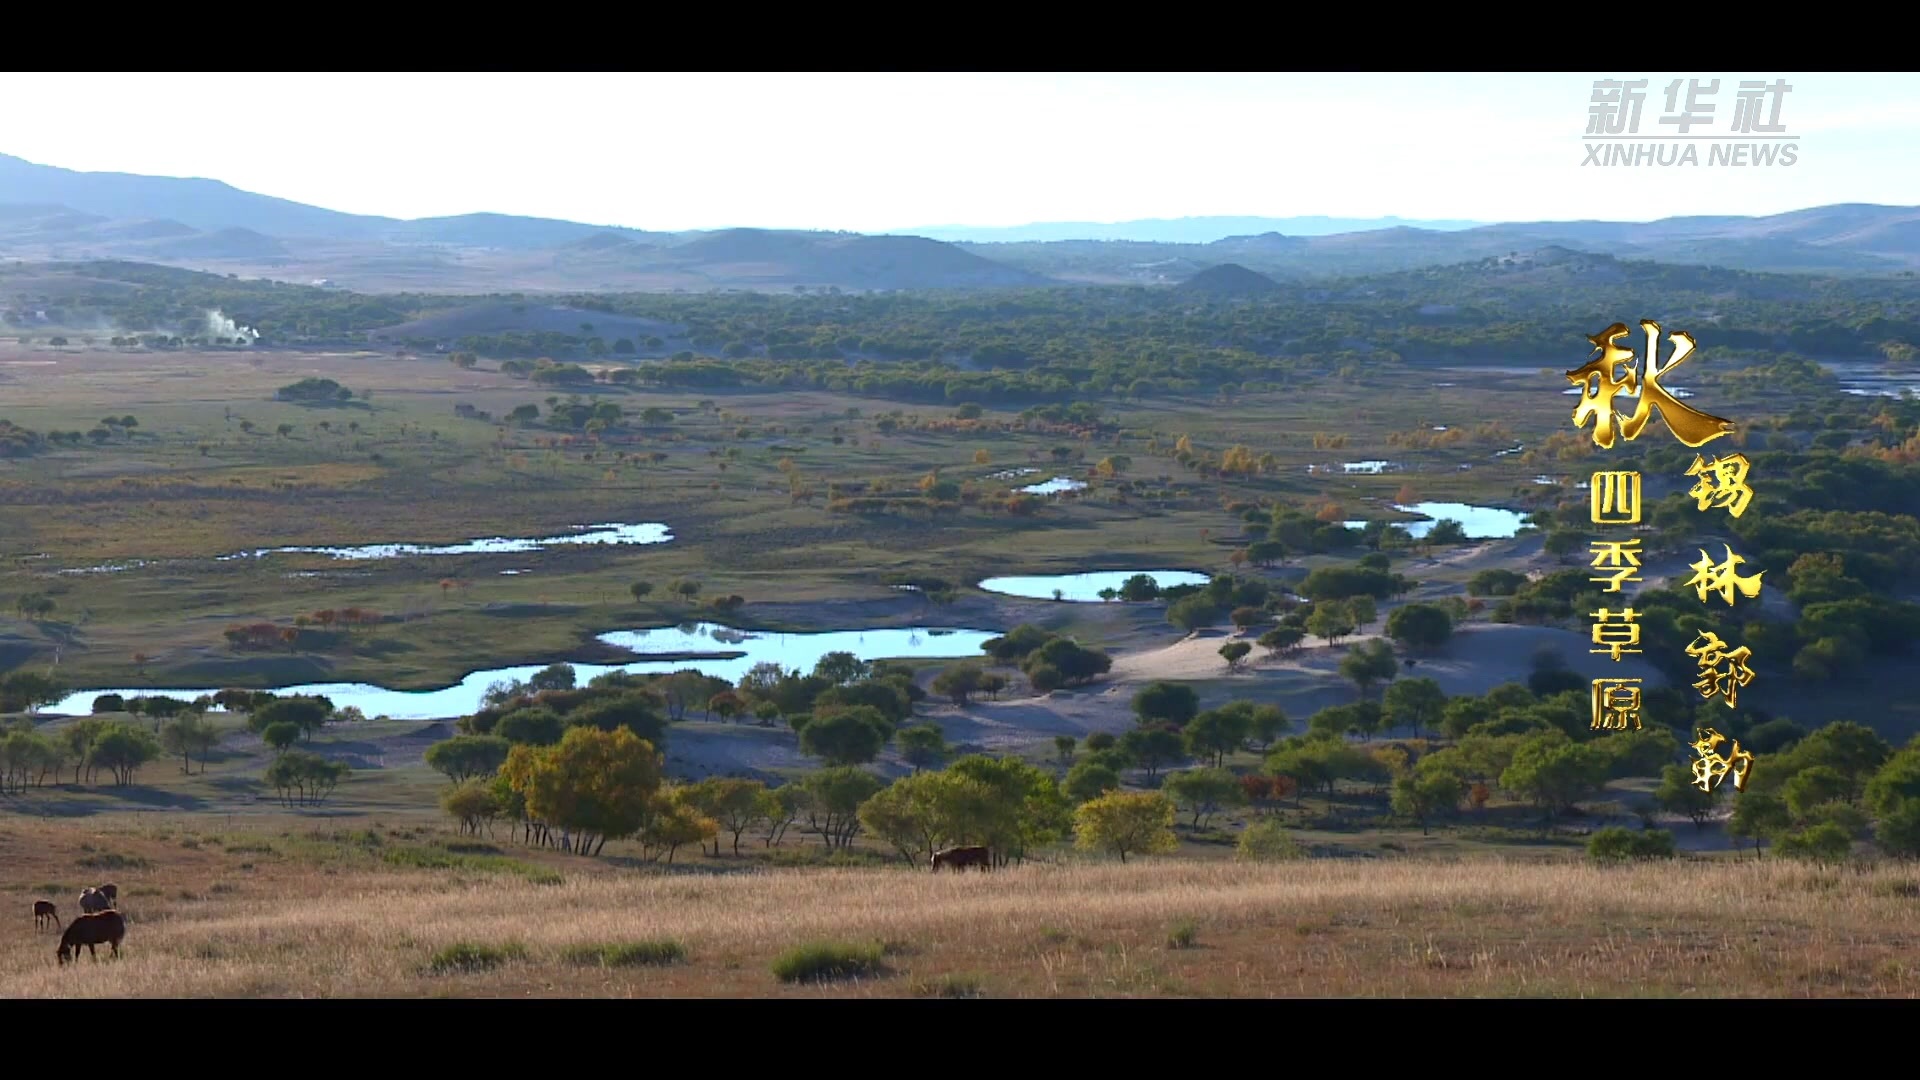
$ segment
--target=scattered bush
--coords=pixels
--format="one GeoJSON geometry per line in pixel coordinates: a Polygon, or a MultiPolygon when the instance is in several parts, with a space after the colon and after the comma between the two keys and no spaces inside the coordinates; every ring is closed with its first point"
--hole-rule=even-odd
{"type": "Polygon", "coordinates": [[[1290,861],[1305,858],[1307,854],[1285,827],[1277,820],[1268,819],[1250,824],[1240,835],[1236,849],[1236,857],[1242,861],[1262,862],[1277,861],[1290,861]]]}
{"type": "Polygon", "coordinates": [[[1670,831],[1653,829],[1635,830],[1614,826],[1596,830],[1589,839],[1587,849],[1589,857],[1600,862],[1614,862],[1675,857],[1674,836],[1670,831]]]}
{"type": "Polygon", "coordinates": [[[436,951],[429,963],[429,970],[435,974],[449,974],[470,973],[491,970],[511,961],[525,959],[525,948],[517,943],[509,943],[499,946],[465,943],[458,943],[436,951]]]}
{"type": "Polygon", "coordinates": [[[567,947],[562,953],[563,959],[576,964],[606,967],[619,967],[673,964],[684,961],[687,952],[682,944],[672,939],[602,945],[580,945],[567,947]]]}
{"type": "Polygon", "coordinates": [[[877,944],[855,944],[828,942],[813,942],[794,947],[781,954],[772,964],[772,972],[780,981],[789,983],[878,976],[885,972],[882,947],[877,944]]]}

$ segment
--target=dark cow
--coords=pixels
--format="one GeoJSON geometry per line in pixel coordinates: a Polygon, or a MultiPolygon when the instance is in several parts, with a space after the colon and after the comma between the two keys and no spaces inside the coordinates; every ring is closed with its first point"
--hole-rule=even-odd
{"type": "Polygon", "coordinates": [[[46,900],[36,900],[32,906],[37,930],[49,924],[56,929],[61,928],[57,913],[57,908],[53,902],[46,900]]]}
{"type": "Polygon", "coordinates": [[[986,870],[991,869],[992,862],[989,848],[982,846],[969,846],[952,848],[934,853],[931,858],[932,869],[937,872],[945,866],[958,871],[973,866],[986,870]]]}
{"type": "Polygon", "coordinates": [[[61,964],[77,959],[78,948],[84,945],[89,949],[90,956],[97,960],[96,945],[102,943],[110,943],[113,957],[119,956],[119,945],[125,934],[125,920],[118,911],[108,910],[101,912],[80,915],[66,928],[57,951],[57,956],[61,964]]]}

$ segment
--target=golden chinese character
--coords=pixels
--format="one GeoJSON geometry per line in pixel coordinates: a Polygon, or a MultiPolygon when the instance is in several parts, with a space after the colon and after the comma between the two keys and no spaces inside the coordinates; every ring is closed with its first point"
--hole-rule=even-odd
{"type": "Polygon", "coordinates": [[[1623,581],[1642,581],[1637,577],[1631,576],[1641,565],[1637,557],[1641,540],[1637,538],[1625,541],[1591,541],[1592,557],[1591,567],[1595,569],[1611,569],[1609,576],[1589,578],[1592,582],[1608,584],[1603,592],[1620,592],[1623,581]]]}
{"type": "Polygon", "coordinates": [[[1684,475],[1700,477],[1688,495],[1697,500],[1697,508],[1703,512],[1713,506],[1728,510],[1731,517],[1738,518],[1746,509],[1754,494],[1745,481],[1751,464],[1744,454],[1737,454],[1705,460],[1698,455],[1684,475]]]}
{"type": "Polygon", "coordinates": [[[1703,697],[1710,698],[1717,692],[1723,696],[1728,708],[1736,707],[1738,689],[1749,684],[1756,676],[1747,663],[1752,654],[1749,648],[1743,645],[1730,650],[1714,632],[1702,630],[1698,634],[1694,643],[1685,649],[1689,656],[1695,657],[1700,669],[1700,679],[1692,685],[1703,697]]]}
{"type": "Polygon", "coordinates": [[[1608,678],[1592,680],[1592,715],[1591,730],[1615,730],[1640,729],[1641,679],[1608,678]]]}
{"type": "Polygon", "coordinates": [[[1635,620],[1639,614],[1630,607],[1616,612],[1603,608],[1592,613],[1596,621],[1592,629],[1592,642],[1607,647],[1589,650],[1593,653],[1610,653],[1612,659],[1618,663],[1623,652],[1641,653],[1640,649],[1627,647],[1639,645],[1641,626],[1635,620]],[[1621,625],[1614,625],[1609,619],[1618,619],[1621,625]]]}
{"type": "Polygon", "coordinates": [[[1752,599],[1759,595],[1765,570],[1748,578],[1739,575],[1736,568],[1745,562],[1744,557],[1733,554],[1730,548],[1723,544],[1727,557],[1721,564],[1715,565],[1701,548],[1701,560],[1689,566],[1696,572],[1682,587],[1695,587],[1700,600],[1706,603],[1709,592],[1718,591],[1729,606],[1734,605],[1733,592],[1737,587],[1743,596],[1752,599]]]}
{"type": "Polygon", "coordinates": [[[1641,514],[1641,475],[1637,472],[1594,472],[1591,477],[1590,488],[1591,521],[1595,524],[1639,524],[1641,514]]]}
{"type": "Polygon", "coordinates": [[[1695,410],[1673,397],[1658,381],[1685,361],[1697,346],[1686,331],[1671,335],[1676,347],[1670,360],[1664,367],[1658,361],[1659,324],[1643,319],[1640,325],[1647,335],[1648,343],[1643,379],[1633,365],[1637,358],[1633,351],[1615,344],[1629,332],[1624,323],[1614,323],[1599,335],[1587,338],[1600,354],[1583,366],[1566,373],[1569,382],[1582,390],[1582,398],[1571,416],[1577,429],[1594,422],[1593,440],[1602,450],[1614,446],[1616,432],[1630,442],[1635,439],[1657,409],[1681,443],[1696,448],[1715,438],[1731,433],[1736,426],[1730,421],[1695,410]],[[1621,415],[1614,409],[1614,397],[1622,395],[1637,396],[1637,404],[1632,415],[1621,415]],[[1624,365],[1624,376],[1614,376],[1624,365]]]}
{"type": "Polygon", "coordinates": [[[1690,746],[1702,758],[1692,764],[1693,783],[1704,792],[1713,791],[1729,771],[1733,773],[1735,790],[1743,792],[1754,761],[1753,755],[1741,749],[1737,740],[1732,741],[1732,753],[1722,757],[1714,748],[1727,739],[1711,728],[1701,729],[1700,738],[1690,746]]]}

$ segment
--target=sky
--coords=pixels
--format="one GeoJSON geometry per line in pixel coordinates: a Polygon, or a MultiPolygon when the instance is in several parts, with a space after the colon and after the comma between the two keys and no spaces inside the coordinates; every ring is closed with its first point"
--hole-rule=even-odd
{"type": "Polygon", "coordinates": [[[348,212],[410,218],[488,211],[660,230],[753,227],[899,231],[937,225],[991,226],[1217,215],[1375,217],[1496,221],[1593,219],[1640,221],[1687,214],[1761,215],[1842,201],[1908,205],[1920,200],[1920,75],[1697,70],[1542,74],[331,74],[0,74],[0,100],[33,103],[0,121],[0,152],[71,169],[217,178],[247,190],[348,212]],[[1800,139],[1793,167],[1597,168],[1581,164],[1594,79],[1648,78],[1640,134],[1663,133],[1664,87],[1675,78],[1720,79],[1712,133],[1726,135],[1738,80],[1789,81],[1779,120],[1800,139]]]}

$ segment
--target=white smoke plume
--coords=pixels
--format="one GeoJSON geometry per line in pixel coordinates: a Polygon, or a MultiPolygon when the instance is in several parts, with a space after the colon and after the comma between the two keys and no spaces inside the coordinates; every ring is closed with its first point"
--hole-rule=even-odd
{"type": "Polygon", "coordinates": [[[259,333],[252,328],[241,326],[218,310],[213,310],[206,313],[206,324],[209,337],[217,341],[238,341],[250,345],[260,337],[259,333]]]}

